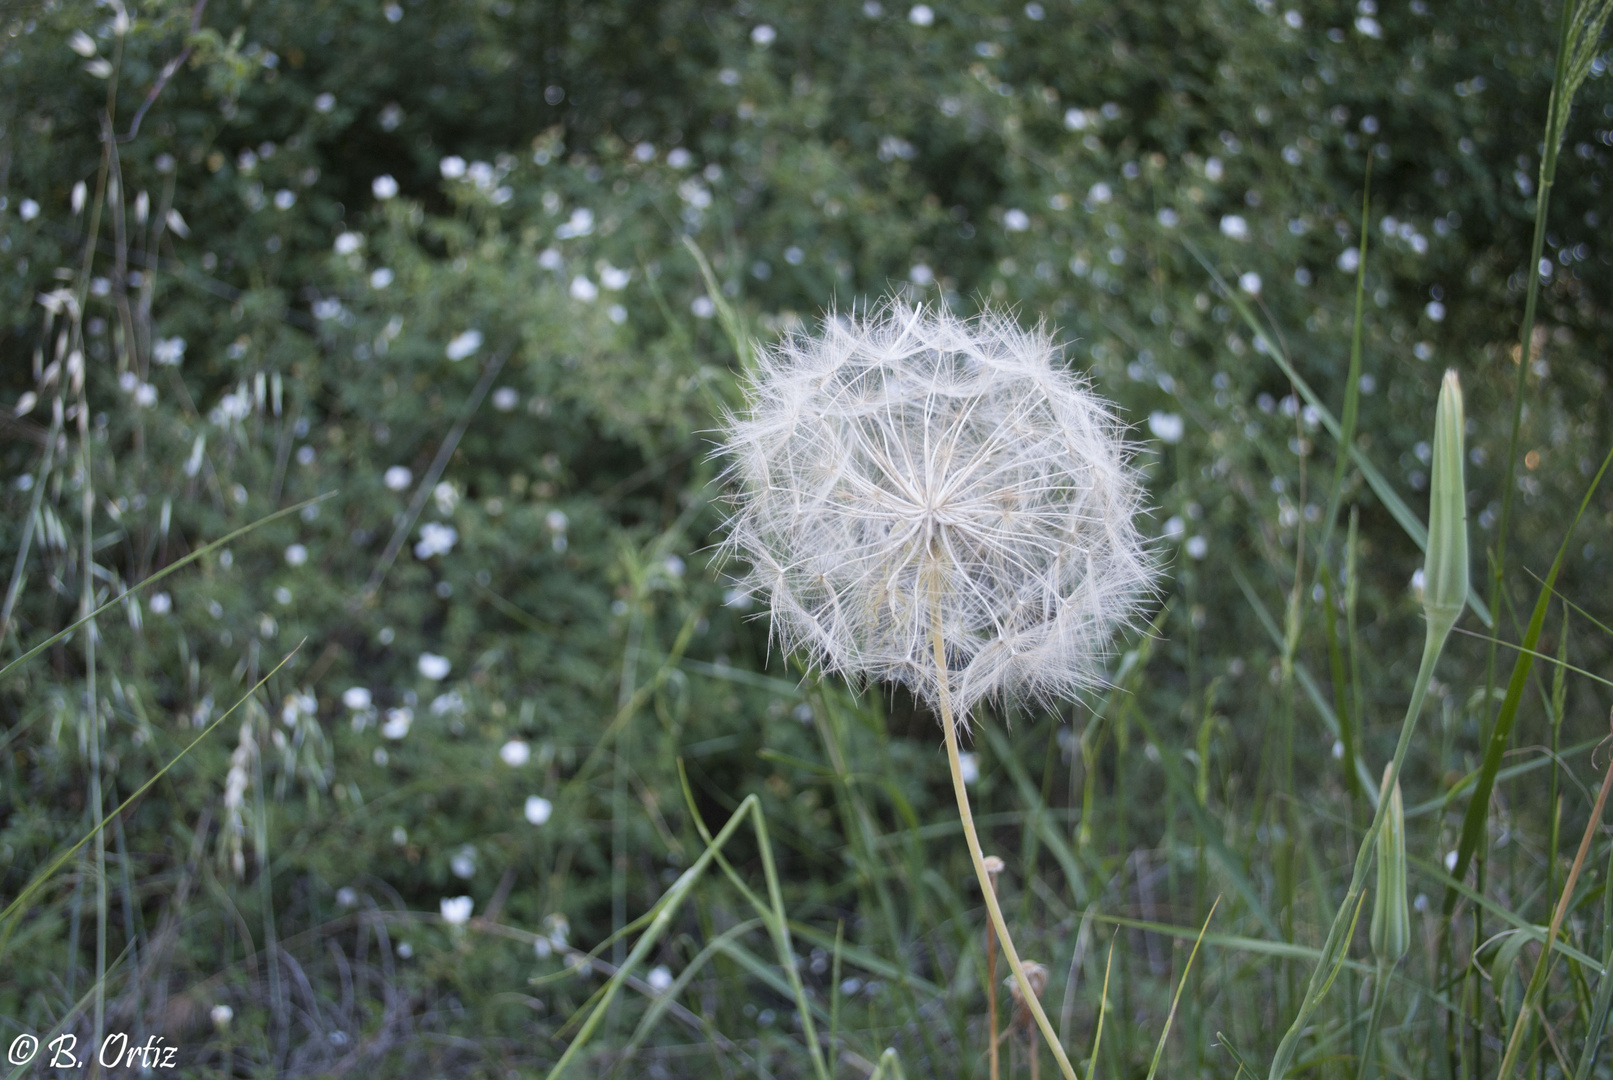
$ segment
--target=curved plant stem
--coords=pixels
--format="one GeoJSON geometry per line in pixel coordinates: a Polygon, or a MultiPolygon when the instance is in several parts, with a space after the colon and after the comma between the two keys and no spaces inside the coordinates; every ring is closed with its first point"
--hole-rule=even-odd
{"type": "Polygon", "coordinates": [[[1386,1000],[1390,977],[1398,961],[1379,961],[1374,979],[1373,994],[1369,1022],[1359,1064],[1357,1080],[1372,1080],[1376,1073],[1376,1066],[1378,1055],[1378,1041],[1382,1014],[1386,1000]]]}
{"type": "Polygon", "coordinates": [[[984,859],[974,824],[963,778],[954,720],[950,702],[944,645],[940,630],[938,602],[932,605],[932,638],[938,677],[943,731],[955,796],[968,849],[989,914],[1023,998],[1054,1055],[1066,1080],[1077,1080],[1077,1076],[1053,1028],[1027,978],[1001,911],[984,859]]]}

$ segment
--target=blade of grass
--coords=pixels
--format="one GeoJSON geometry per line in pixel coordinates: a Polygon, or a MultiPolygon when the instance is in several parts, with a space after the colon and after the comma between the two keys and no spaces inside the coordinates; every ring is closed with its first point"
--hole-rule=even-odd
{"type": "MultiPolygon", "coordinates": [[[[1553,944],[1561,927],[1592,843],[1599,829],[1609,792],[1613,787],[1613,761],[1610,761],[1598,794],[1597,801],[1587,822],[1580,845],[1552,917],[1545,944],[1535,966],[1498,1072],[1498,1080],[1511,1080],[1534,1017],[1535,1007],[1543,991],[1552,956],[1553,944]]],[[[1613,728],[1613,713],[1610,713],[1610,728],[1613,728]]]]}
{"type": "Polygon", "coordinates": [[[1093,1045],[1085,1080],[1095,1080],[1100,1047],[1105,1023],[1115,939],[1112,938],[1106,962],[1104,979],[1100,999],[1100,1005],[1093,1045]]]}
{"type": "Polygon", "coordinates": [[[1179,982],[1147,1076],[1147,1080],[1154,1080],[1162,1057],[1187,978],[1220,900],[1219,895],[1211,906],[1188,959],[1179,982]]]}
{"type": "Polygon", "coordinates": [[[754,361],[748,338],[739,316],[726,297],[707,258],[692,237],[686,235],[682,238],[685,246],[696,260],[708,291],[709,296],[716,308],[719,321],[730,340],[740,365],[741,372],[747,376],[754,370],[754,361]]]}
{"type": "Polygon", "coordinates": [[[1609,845],[1609,864],[1603,881],[1603,969],[1591,1009],[1581,1056],[1575,1072],[1575,1080],[1588,1080],[1597,1060],[1610,1009],[1613,1005],[1613,948],[1613,889],[1608,886],[1613,883],[1613,845],[1609,845]]]}
{"type": "MultiPolygon", "coordinates": [[[[1464,878],[1484,830],[1496,775],[1510,739],[1535,655],[1534,651],[1542,631],[1553,585],[1564,562],[1574,531],[1613,460],[1611,449],[1592,481],[1564,537],[1538,596],[1524,638],[1523,645],[1513,669],[1502,704],[1494,722],[1473,795],[1469,801],[1460,835],[1455,866],[1451,875],[1458,881],[1464,878]]],[[[1447,889],[1442,910],[1448,919],[1456,903],[1455,893],[1447,889]]]]}

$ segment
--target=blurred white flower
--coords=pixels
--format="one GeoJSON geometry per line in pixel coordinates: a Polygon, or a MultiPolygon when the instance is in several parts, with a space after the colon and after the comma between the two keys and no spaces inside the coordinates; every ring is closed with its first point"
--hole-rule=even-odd
{"type": "Polygon", "coordinates": [[[1030,226],[1029,216],[1023,210],[1016,208],[1012,208],[1004,212],[1003,219],[1003,225],[1006,230],[1012,232],[1020,232],[1028,230],[1030,226]]]}
{"type": "Polygon", "coordinates": [[[387,710],[386,719],[379,730],[385,738],[392,740],[402,740],[408,733],[413,721],[413,710],[407,707],[400,707],[387,710]]]}
{"type": "Polygon", "coordinates": [[[960,769],[964,783],[970,785],[978,781],[980,773],[980,762],[978,753],[965,751],[960,754],[960,769]]]}
{"type": "Polygon", "coordinates": [[[80,56],[87,59],[97,55],[97,46],[93,39],[81,29],[76,29],[68,40],[69,47],[80,56]]]}
{"type": "Polygon", "coordinates": [[[1188,555],[1195,560],[1203,559],[1207,553],[1207,540],[1202,536],[1194,536],[1189,539],[1184,546],[1188,555]]]}
{"type": "Polygon", "coordinates": [[[1183,436],[1185,428],[1181,415],[1160,411],[1151,412],[1148,421],[1149,429],[1153,435],[1168,444],[1174,444],[1180,441],[1183,436]]]}
{"type": "Polygon", "coordinates": [[[446,355],[449,360],[455,362],[461,361],[476,352],[481,346],[483,342],[483,334],[478,330],[473,328],[463,331],[450,340],[445,350],[446,355]]]}
{"type": "Polygon", "coordinates": [[[1156,216],[1157,220],[1162,227],[1168,228],[1172,228],[1179,224],[1180,218],[1178,213],[1173,208],[1165,207],[1158,211],[1156,216]]]}
{"type": "Polygon", "coordinates": [[[369,279],[369,283],[373,289],[382,290],[388,287],[395,279],[395,273],[389,268],[381,267],[372,272],[369,279]]]}
{"type": "Polygon", "coordinates": [[[25,198],[18,204],[18,212],[21,219],[25,222],[30,221],[37,217],[40,211],[39,204],[34,200],[30,198],[25,198]]]}
{"type": "Polygon", "coordinates": [[[1220,230],[1222,234],[1233,240],[1242,242],[1248,240],[1250,236],[1250,230],[1246,219],[1240,215],[1230,214],[1223,216],[1220,220],[1220,230]]]}
{"type": "Polygon", "coordinates": [[[363,243],[363,235],[353,231],[343,231],[336,239],[333,246],[337,254],[344,255],[349,255],[357,252],[363,243]]]}
{"type": "Polygon", "coordinates": [[[1262,280],[1259,274],[1251,270],[1240,275],[1239,280],[1240,289],[1253,296],[1259,296],[1262,288],[1262,280]]]}
{"type": "Polygon", "coordinates": [[[1381,39],[1383,35],[1383,28],[1377,20],[1369,15],[1362,14],[1355,19],[1355,26],[1358,32],[1373,39],[1381,39]]]}
{"type": "Polygon", "coordinates": [[[530,759],[531,753],[529,744],[522,740],[510,740],[500,748],[499,755],[502,761],[510,767],[520,767],[526,765],[530,759]]]}
{"type": "Polygon", "coordinates": [[[697,317],[703,319],[711,318],[715,314],[716,306],[714,302],[709,296],[702,294],[692,301],[690,307],[692,313],[697,317]]]}
{"type": "Polygon", "coordinates": [[[440,172],[445,179],[454,180],[462,178],[466,172],[466,163],[463,158],[457,155],[451,155],[442,159],[439,165],[440,172]]]}
{"type": "Polygon", "coordinates": [[[646,982],[653,991],[658,994],[665,993],[672,985],[674,980],[669,968],[664,965],[657,965],[646,974],[646,982]]]}
{"type": "Polygon", "coordinates": [[[308,560],[308,550],[303,544],[295,543],[285,548],[284,557],[288,565],[295,567],[303,566],[308,560]]]}
{"type": "Polygon", "coordinates": [[[323,114],[329,113],[334,109],[336,102],[335,96],[331,93],[327,92],[323,92],[316,96],[313,103],[316,111],[323,114]]]}
{"type": "Polygon", "coordinates": [[[396,180],[389,174],[383,174],[372,180],[372,192],[377,199],[388,200],[396,196],[399,192],[399,186],[396,180]]]}
{"type": "Polygon", "coordinates": [[[417,665],[420,674],[427,679],[434,681],[439,681],[447,676],[451,668],[450,662],[446,657],[429,652],[424,652],[419,656],[417,665]]]}
{"type": "Polygon", "coordinates": [[[934,21],[934,13],[932,8],[925,4],[918,4],[911,8],[908,15],[909,22],[916,26],[925,27],[931,26],[934,21]]]}
{"type": "Polygon", "coordinates": [[[396,465],[388,468],[383,475],[383,482],[388,489],[395,491],[401,491],[408,487],[412,479],[412,473],[408,468],[400,465],[396,465]]]}
{"type": "Polygon", "coordinates": [[[452,898],[443,898],[440,902],[440,911],[442,919],[451,926],[460,926],[468,923],[474,909],[474,902],[471,896],[460,896],[452,898]]]}
{"type": "Polygon", "coordinates": [[[186,342],[184,338],[178,336],[169,338],[158,338],[152,343],[151,358],[154,363],[166,366],[177,366],[182,362],[186,349],[186,342]]]}
{"type": "Polygon", "coordinates": [[[452,526],[430,521],[422,526],[420,532],[421,538],[414,547],[416,558],[425,559],[450,552],[457,541],[457,530],[452,526]]]}
{"type": "Polygon", "coordinates": [[[604,288],[613,291],[619,291],[627,285],[631,276],[630,271],[607,264],[600,272],[600,282],[604,288]]]}
{"type": "Polygon", "coordinates": [[[511,387],[500,387],[494,391],[491,397],[491,401],[495,409],[502,412],[512,411],[517,405],[519,400],[519,393],[511,387]]]}
{"type": "Polygon", "coordinates": [[[229,1026],[233,1018],[233,1009],[227,1004],[221,1004],[214,1005],[210,1011],[210,1018],[215,1027],[221,1030],[229,1026]]]}
{"type": "Polygon", "coordinates": [[[535,826],[544,825],[550,818],[552,814],[552,803],[547,799],[536,795],[527,797],[524,806],[524,816],[527,822],[535,826]]]}
{"type": "Polygon", "coordinates": [[[594,228],[594,215],[592,210],[580,207],[573,210],[567,221],[558,227],[555,232],[555,237],[562,240],[590,235],[594,228]]]}
{"type": "Polygon", "coordinates": [[[1336,260],[1336,265],[1341,271],[1350,272],[1356,271],[1360,265],[1360,253],[1358,248],[1351,247],[1343,250],[1336,260]]]}
{"type": "Polygon", "coordinates": [[[679,146],[671,149],[667,156],[667,164],[674,169],[683,169],[689,167],[693,161],[692,155],[686,148],[679,146]]]}
{"type": "Polygon", "coordinates": [[[445,516],[451,515],[457,506],[460,498],[458,489],[449,481],[441,481],[432,489],[432,497],[436,507],[441,514],[445,516]]]}
{"type": "Polygon", "coordinates": [[[1437,300],[1433,300],[1426,305],[1424,310],[1426,315],[1431,321],[1438,322],[1443,321],[1446,313],[1446,309],[1444,304],[1437,300]]]}
{"type": "Polygon", "coordinates": [[[359,686],[353,686],[344,691],[342,695],[342,703],[348,708],[355,711],[361,711],[370,708],[372,703],[372,695],[369,689],[359,686]]]}
{"type": "Polygon", "coordinates": [[[462,696],[459,691],[455,690],[436,696],[430,704],[430,712],[435,716],[464,713],[465,709],[465,704],[462,696]]]}
{"type": "Polygon", "coordinates": [[[771,25],[761,24],[753,28],[751,35],[751,39],[755,44],[763,46],[769,45],[775,40],[777,35],[775,30],[771,25]]]}
{"type": "Polygon", "coordinates": [[[276,192],[273,201],[276,208],[282,211],[289,210],[297,201],[296,193],[290,189],[282,188],[276,192]]]}
{"type": "Polygon", "coordinates": [[[562,533],[566,531],[569,524],[567,516],[564,512],[557,509],[548,512],[545,516],[546,527],[553,532],[562,533]]]}
{"type": "Polygon", "coordinates": [[[465,844],[450,859],[450,869],[453,874],[463,880],[470,880],[476,874],[476,853],[474,847],[465,844]]]}
{"type": "Polygon", "coordinates": [[[20,395],[14,408],[14,415],[19,417],[28,414],[37,405],[38,399],[37,393],[30,390],[20,395]]]}
{"type": "Polygon", "coordinates": [[[1173,515],[1163,524],[1161,536],[1169,540],[1179,537],[1185,530],[1184,520],[1178,515],[1173,515]]]}
{"type": "Polygon", "coordinates": [[[569,289],[570,296],[574,299],[585,303],[591,302],[597,298],[599,291],[598,287],[586,276],[578,275],[572,279],[569,289]]]}
{"type": "Polygon", "coordinates": [[[920,263],[915,265],[910,269],[909,280],[920,286],[926,286],[934,282],[934,272],[927,264],[920,263]]]}
{"type": "Polygon", "coordinates": [[[359,899],[357,891],[352,886],[345,886],[337,890],[335,899],[340,908],[349,909],[356,906],[359,899]]]}
{"type": "Polygon", "coordinates": [[[170,595],[166,592],[156,592],[149,598],[149,608],[152,613],[158,615],[166,615],[172,611],[172,601],[170,595]]]}
{"type": "Polygon", "coordinates": [[[561,270],[564,265],[564,259],[560,252],[554,247],[549,247],[539,254],[537,261],[539,266],[545,269],[553,271],[561,270]]]}

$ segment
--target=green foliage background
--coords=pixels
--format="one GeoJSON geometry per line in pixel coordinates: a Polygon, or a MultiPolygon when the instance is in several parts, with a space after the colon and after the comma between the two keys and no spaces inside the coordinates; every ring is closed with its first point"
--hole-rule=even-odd
{"type": "MultiPolygon", "coordinates": [[[[1298,654],[1318,693],[1296,690],[1250,597],[1280,620],[1297,570],[1308,584],[1336,449],[1192,252],[1243,289],[1335,412],[1345,395],[1363,176],[1372,157],[1359,444],[1421,515],[1438,377],[1454,366],[1466,389],[1475,582],[1494,543],[1556,13],[1533,4],[950,2],[932,5],[712,3],[155,3],[128,9],[68,1],[0,7],[0,544],[19,590],[1,649],[8,661],[78,615],[88,529],[98,603],[231,529],[319,493],[331,498],[255,531],[99,619],[94,702],[81,631],[0,683],[0,895],[7,900],[95,822],[87,771],[98,766],[110,810],[301,642],[267,686],[108,829],[104,911],[86,849],[34,899],[0,963],[0,1033],[89,1030],[97,920],[108,928],[108,1029],[163,1033],[194,1075],[540,1075],[576,1032],[563,1024],[599,984],[563,963],[567,949],[441,925],[439,900],[465,893],[502,925],[590,950],[649,907],[701,847],[679,780],[713,828],[752,793],[767,814],[810,994],[837,1015],[841,1075],[895,1045],[912,1076],[983,1075],[982,914],[957,829],[933,720],[900,694],[823,685],[770,650],[766,623],[709,560],[724,512],[710,452],[720,411],[742,400],[737,357],[685,237],[709,256],[723,302],[757,341],[896,292],[967,313],[993,303],[1054,327],[1069,357],[1133,424],[1168,573],[1125,693],[1048,714],[980,717],[975,797],[1023,951],[1054,971],[1046,1001],[1079,1058],[1089,1052],[1107,943],[1117,933],[1102,1073],[1145,1070],[1185,957],[1164,931],[1116,930],[1110,916],[1196,929],[1218,893],[1217,933],[1316,946],[1346,872],[1360,813],[1321,711],[1333,705],[1322,598],[1309,602],[1298,654]],[[455,529],[451,551],[416,555],[428,522],[455,529]],[[247,782],[238,806],[224,798],[232,758],[247,782]],[[464,432],[434,479],[431,465],[459,419],[464,432]],[[829,966],[838,926],[848,950],[839,984],[829,966]],[[553,807],[542,826],[524,820],[531,795],[553,807]],[[446,679],[424,675],[423,653],[448,659],[446,679]],[[84,407],[66,357],[82,348],[84,407]]],[[[1613,249],[1606,226],[1613,88],[1599,59],[1570,119],[1552,204],[1502,627],[1510,641],[1606,446],[1613,249]]],[[[807,1074],[807,1061],[761,935],[704,966],[623,1075],[807,1074]]],[[[1405,780],[1421,942],[1433,942],[1441,880],[1489,722],[1484,642],[1458,637],[1449,650],[1405,780]]],[[[1392,747],[1421,641],[1416,548],[1352,471],[1343,503],[1359,512],[1359,752],[1374,776],[1392,747]]],[[[1409,1075],[1477,1069],[1517,1005],[1519,950],[1471,937],[1469,915],[1452,982],[1437,984],[1433,956],[1408,962],[1387,1053],[1409,1075]]],[[[1302,960],[1223,944],[1203,958],[1167,1054],[1180,1075],[1229,1075],[1270,1055],[1310,968],[1302,960]]],[[[1530,923],[1545,923],[1563,873],[1538,749],[1508,759],[1538,767],[1498,788],[1483,891],[1530,923]]],[[[1613,500],[1600,493],[1574,537],[1558,589],[1607,623],[1613,500]]],[[[655,956],[674,973],[745,914],[739,893],[713,879],[655,956]]],[[[1356,999],[1339,993],[1308,1060],[1323,1075],[1354,1075],[1356,999]]],[[[1558,736],[1564,748],[1602,735],[1607,687],[1570,676],[1558,736]]],[[[1564,759],[1563,850],[1583,828],[1593,776],[1584,747],[1564,759]]],[[[622,1003],[585,1060],[604,1076],[649,999],[622,1003]]],[[[1577,947],[1602,956],[1600,853],[1586,873],[1577,947]]],[[[1579,669],[1608,673],[1609,636],[1576,616],[1566,649],[1579,669]]],[[[1555,744],[1544,671],[1513,745],[1555,744]]],[[[1585,1010],[1595,976],[1576,967],[1555,986],[1553,1017],[1585,1010]]],[[[756,849],[742,835],[732,862],[756,880],[756,849]]]]}

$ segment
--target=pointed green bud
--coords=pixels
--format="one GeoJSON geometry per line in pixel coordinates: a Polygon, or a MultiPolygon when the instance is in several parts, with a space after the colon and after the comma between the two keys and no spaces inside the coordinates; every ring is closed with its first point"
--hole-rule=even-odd
{"type": "Polygon", "coordinates": [[[1423,604],[1431,629],[1446,634],[1460,615],[1468,598],[1469,576],[1464,465],[1464,415],[1460,383],[1455,370],[1446,371],[1436,407],[1428,535],[1423,584],[1423,604]]]}
{"type": "MultiPolygon", "coordinates": [[[[1377,889],[1368,938],[1374,955],[1383,964],[1394,964],[1409,950],[1411,925],[1408,905],[1405,830],[1401,790],[1397,779],[1392,791],[1386,793],[1388,803],[1377,848],[1377,889]]],[[[1386,786],[1390,769],[1386,767],[1384,778],[1386,786]]]]}

